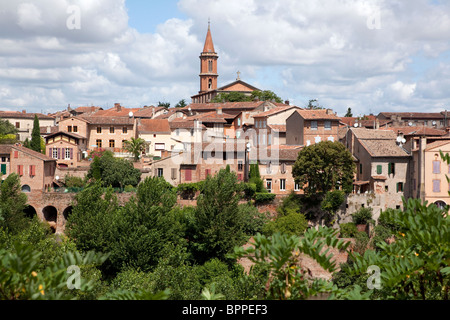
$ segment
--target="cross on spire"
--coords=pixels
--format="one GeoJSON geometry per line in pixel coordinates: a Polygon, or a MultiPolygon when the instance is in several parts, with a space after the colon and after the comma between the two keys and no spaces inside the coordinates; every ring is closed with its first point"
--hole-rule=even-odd
{"type": "Polygon", "coordinates": [[[241,73],[239,70],[237,73],[237,79],[235,80],[240,80],[240,77],[241,73]]]}

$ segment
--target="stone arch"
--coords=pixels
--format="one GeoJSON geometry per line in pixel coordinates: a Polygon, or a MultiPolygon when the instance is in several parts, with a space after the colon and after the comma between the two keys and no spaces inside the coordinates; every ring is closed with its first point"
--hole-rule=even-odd
{"type": "Polygon", "coordinates": [[[48,206],[44,208],[42,212],[44,217],[45,221],[49,223],[50,226],[54,233],[56,232],[57,222],[58,211],[57,210],[54,206],[48,206]]]}
{"type": "Polygon", "coordinates": [[[70,206],[68,207],[63,211],[63,215],[65,223],[67,222],[68,218],[71,214],[73,210],[73,208],[74,207],[70,206]]]}
{"type": "Polygon", "coordinates": [[[37,212],[35,208],[33,206],[29,205],[23,210],[25,211],[23,211],[26,217],[32,219],[36,216],[37,216],[37,212]]]}
{"type": "Polygon", "coordinates": [[[25,193],[30,193],[31,191],[31,187],[28,185],[23,185],[22,188],[22,192],[25,193]]]}

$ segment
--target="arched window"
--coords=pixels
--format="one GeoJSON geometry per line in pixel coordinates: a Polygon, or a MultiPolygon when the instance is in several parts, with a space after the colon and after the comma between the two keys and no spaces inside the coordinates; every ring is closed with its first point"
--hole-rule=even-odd
{"type": "Polygon", "coordinates": [[[212,79],[209,79],[208,86],[209,89],[212,89],[212,79]]]}
{"type": "Polygon", "coordinates": [[[25,184],[22,188],[22,192],[25,193],[30,193],[31,191],[31,190],[30,186],[26,185],[25,184]]]}
{"type": "Polygon", "coordinates": [[[210,59],[208,62],[208,68],[209,72],[212,72],[213,70],[213,63],[210,59]]]}

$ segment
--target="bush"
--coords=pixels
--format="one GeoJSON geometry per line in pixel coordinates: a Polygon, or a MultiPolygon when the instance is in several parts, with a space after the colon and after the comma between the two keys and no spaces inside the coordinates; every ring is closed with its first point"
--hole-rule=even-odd
{"type": "Polygon", "coordinates": [[[352,219],[354,224],[359,225],[367,224],[372,218],[372,208],[361,208],[360,210],[353,214],[352,215],[352,219]]]}
{"type": "Polygon", "coordinates": [[[178,185],[177,189],[177,193],[184,199],[188,199],[193,200],[193,199],[195,196],[196,192],[200,190],[199,184],[197,183],[184,183],[186,184],[182,184],[178,185]]]}
{"type": "Polygon", "coordinates": [[[137,192],[135,191],[138,190],[134,187],[130,185],[128,185],[124,188],[124,192],[127,193],[137,192]]]}
{"type": "Polygon", "coordinates": [[[276,196],[275,194],[267,193],[256,193],[255,198],[255,202],[257,205],[260,204],[264,204],[272,202],[275,198],[276,196]]]}
{"type": "Polygon", "coordinates": [[[287,215],[293,211],[300,213],[302,208],[302,204],[301,199],[298,195],[293,192],[291,192],[291,194],[287,197],[286,197],[282,200],[282,204],[277,209],[278,214],[283,216],[287,215]]]}
{"type": "Polygon", "coordinates": [[[255,183],[244,183],[243,182],[242,187],[244,194],[245,199],[249,200],[254,198],[256,194],[257,190],[257,187],[255,183]]]}
{"type": "Polygon", "coordinates": [[[279,217],[274,221],[272,221],[266,224],[263,229],[263,235],[270,236],[278,232],[289,235],[293,235],[300,236],[304,233],[308,226],[308,222],[303,214],[298,213],[293,211],[286,216],[279,217]]]}
{"type": "Polygon", "coordinates": [[[355,224],[353,223],[346,223],[340,225],[340,237],[343,238],[354,238],[358,232],[358,230],[355,224]]]}
{"type": "Polygon", "coordinates": [[[252,236],[257,234],[258,232],[262,232],[264,226],[269,220],[268,213],[260,213],[256,207],[248,203],[246,204],[240,204],[239,209],[240,213],[244,216],[244,231],[248,236],[252,236]]]}
{"type": "Polygon", "coordinates": [[[344,202],[345,200],[345,194],[344,192],[339,190],[334,190],[336,191],[331,191],[327,192],[322,202],[321,206],[322,210],[330,213],[333,214],[337,211],[344,202]]]}
{"type": "Polygon", "coordinates": [[[67,188],[81,188],[85,187],[85,181],[83,178],[72,176],[68,174],[69,175],[66,175],[64,179],[64,183],[67,188]]]}

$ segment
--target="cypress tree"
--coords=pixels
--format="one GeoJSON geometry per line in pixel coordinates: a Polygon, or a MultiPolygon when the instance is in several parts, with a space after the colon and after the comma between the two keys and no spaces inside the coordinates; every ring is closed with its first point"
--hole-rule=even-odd
{"type": "Polygon", "coordinates": [[[32,138],[30,144],[30,149],[31,149],[37,152],[41,152],[41,142],[40,129],[39,120],[37,116],[38,115],[35,115],[32,133],[32,138]]]}

